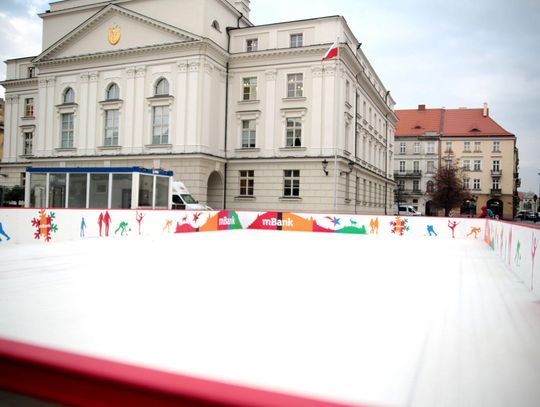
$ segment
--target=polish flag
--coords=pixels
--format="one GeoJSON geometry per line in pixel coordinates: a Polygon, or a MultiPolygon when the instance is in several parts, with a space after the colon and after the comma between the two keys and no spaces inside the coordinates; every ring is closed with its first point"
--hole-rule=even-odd
{"type": "Polygon", "coordinates": [[[338,56],[338,42],[337,39],[327,51],[323,58],[322,58],[321,62],[326,60],[334,58],[338,56]]]}

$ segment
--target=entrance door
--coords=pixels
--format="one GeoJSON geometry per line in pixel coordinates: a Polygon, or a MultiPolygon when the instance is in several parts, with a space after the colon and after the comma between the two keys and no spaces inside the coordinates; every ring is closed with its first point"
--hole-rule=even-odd
{"type": "Polygon", "coordinates": [[[503,215],[503,203],[501,200],[497,199],[492,199],[487,202],[487,207],[489,210],[490,208],[493,213],[495,217],[502,219],[503,215]]]}
{"type": "Polygon", "coordinates": [[[207,205],[214,209],[219,209],[223,208],[223,181],[221,175],[215,171],[210,174],[208,181],[207,188],[207,205]]]}

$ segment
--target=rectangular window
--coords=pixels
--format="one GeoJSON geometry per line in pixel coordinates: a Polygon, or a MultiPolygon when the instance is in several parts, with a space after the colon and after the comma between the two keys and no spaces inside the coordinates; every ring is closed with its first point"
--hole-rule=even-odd
{"type": "Polygon", "coordinates": [[[414,145],[414,154],[419,154],[420,152],[420,144],[419,142],[415,142],[414,145]]]}
{"type": "Polygon", "coordinates": [[[246,42],[246,51],[249,52],[254,52],[258,50],[258,39],[247,39],[246,42]]]}
{"type": "Polygon", "coordinates": [[[291,48],[302,47],[303,45],[303,34],[291,34],[290,37],[290,46],[291,48]]]}
{"type": "Polygon", "coordinates": [[[70,173],[69,180],[69,185],[68,208],[86,208],[87,184],[87,174],[75,173],[70,173]]]}
{"type": "Polygon", "coordinates": [[[169,132],[169,106],[153,106],[152,132],[152,144],[167,144],[169,140],[168,138],[169,132]]]}
{"type": "Polygon", "coordinates": [[[242,148],[256,148],[256,121],[252,119],[253,120],[242,120],[242,148]]]}
{"type": "Polygon", "coordinates": [[[471,145],[470,141],[465,141],[464,144],[464,152],[470,152],[471,150],[471,145]]]}
{"type": "Polygon", "coordinates": [[[240,196],[254,196],[254,170],[239,170],[240,182],[240,196]]]}
{"type": "Polygon", "coordinates": [[[49,208],[65,208],[66,202],[66,174],[56,173],[49,173],[49,208]]]}
{"type": "Polygon", "coordinates": [[[467,190],[470,189],[470,179],[468,178],[464,178],[463,181],[463,189],[467,190]]]}
{"type": "Polygon", "coordinates": [[[299,197],[300,175],[300,170],[284,170],[284,186],[283,195],[286,197],[299,197]]]}
{"type": "Polygon", "coordinates": [[[74,113],[62,113],[61,116],[61,148],[73,148],[74,134],[74,113]]]}
{"type": "Polygon", "coordinates": [[[303,73],[297,73],[295,74],[287,74],[287,97],[303,97],[303,73]]]}
{"type": "Polygon", "coordinates": [[[420,162],[418,161],[413,161],[413,172],[415,173],[419,173],[420,171],[420,162]]]}
{"type": "Polygon", "coordinates": [[[451,153],[453,152],[452,147],[452,143],[451,141],[447,141],[446,143],[446,147],[445,152],[447,153],[451,153]]]}
{"type": "Polygon", "coordinates": [[[431,141],[427,143],[427,153],[430,154],[434,154],[435,152],[435,143],[431,141]]]}
{"type": "Polygon", "coordinates": [[[23,154],[26,155],[32,155],[33,145],[33,132],[25,132],[23,135],[23,154]]]}
{"type": "Polygon", "coordinates": [[[481,152],[481,142],[479,141],[475,141],[474,144],[474,152],[481,152]]]}
{"type": "Polygon", "coordinates": [[[404,173],[405,171],[405,163],[407,162],[403,161],[399,161],[399,172],[404,173]]]}
{"type": "Polygon", "coordinates": [[[28,67],[27,70],[28,78],[34,78],[35,76],[35,67],[28,67]]]}
{"type": "Polygon", "coordinates": [[[42,208],[46,207],[45,197],[46,197],[45,191],[46,189],[46,174],[34,173],[30,174],[30,207],[37,208],[42,208]]]}
{"type": "Polygon", "coordinates": [[[419,180],[413,180],[413,192],[418,192],[420,191],[419,186],[419,180]]]}
{"type": "Polygon", "coordinates": [[[301,138],[302,134],[301,118],[287,118],[286,125],[286,147],[302,147],[302,142],[301,138]]]}
{"type": "Polygon", "coordinates": [[[24,101],[24,116],[27,117],[33,117],[34,115],[34,98],[26,98],[24,101]]]}
{"type": "Polygon", "coordinates": [[[435,168],[434,161],[427,161],[427,171],[428,173],[433,174],[435,172],[435,168]]]}
{"type": "Polygon", "coordinates": [[[499,172],[500,170],[500,160],[493,160],[492,165],[492,170],[495,172],[499,172]]]}
{"type": "Polygon", "coordinates": [[[90,176],[90,185],[89,204],[89,208],[108,208],[108,201],[109,179],[109,174],[92,173],[90,176]]]}
{"type": "Polygon", "coordinates": [[[360,177],[356,176],[355,181],[355,201],[358,202],[360,201],[360,177]]]}
{"type": "Polygon", "coordinates": [[[493,150],[491,151],[496,152],[500,152],[500,141],[494,141],[493,144],[493,150]]]}
{"type": "Polygon", "coordinates": [[[500,180],[497,178],[496,178],[492,180],[492,189],[497,190],[501,189],[500,188],[500,180]]]}
{"type": "Polygon", "coordinates": [[[105,146],[118,146],[119,124],[119,109],[114,109],[112,110],[106,110],[105,113],[104,141],[105,146]]]}
{"type": "Polygon", "coordinates": [[[405,183],[403,179],[399,179],[397,183],[398,189],[399,191],[403,191],[405,188],[405,183]]]}
{"type": "Polygon", "coordinates": [[[406,143],[404,142],[400,142],[400,154],[405,154],[406,152],[406,143]]]}
{"type": "Polygon", "coordinates": [[[481,188],[480,183],[480,179],[474,179],[473,182],[473,189],[476,190],[480,190],[481,188]]]}
{"type": "Polygon", "coordinates": [[[347,79],[346,81],[345,86],[345,102],[350,103],[350,83],[347,79]]]}
{"type": "Polygon", "coordinates": [[[473,167],[473,171],[481,171],[481,160],[474,160],[473,167]]]}
{"type": "Polygon", "coordinates": [[[243,78],[243,93],[242,100],[246,101],[249,100],[256,100],[257,98],[257,77],[250,77],[248,78],[243,78]]]}
{"type": "Polygon", "coordinates": [[[470,171],[470,160],[463,160],[463,170],[466,171],[470,171]]]}
{"type": "MultiPolygon", "coordinates": [[[[111,208],[122,208],[127,209],[131,208],[132,186],[132,174],[112,174],[111,201],[111,208]]],[[[164,177],[156,177],[159,179],[164,177]]],[[[168,205],[165,203],[165,207],[168,205]]]]}
{"type": "Polygon", "coordinates": [[[350,200],[350,175],[351,174],[347,173],[345,175],[345,200],[348,201],[350,200]]]}

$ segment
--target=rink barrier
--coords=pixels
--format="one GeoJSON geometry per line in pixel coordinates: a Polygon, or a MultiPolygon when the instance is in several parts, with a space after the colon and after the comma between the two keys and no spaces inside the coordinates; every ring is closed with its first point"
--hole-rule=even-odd
{"type": "Polygon", "coordinates": [[[346,407],[346,404],[257,389],[146,368],[47,348],[0,338],[0,388],[15,395],[21,394],[40,400],[83,407],[106,406],[199,407],[217,406],[260,407],[295,406],[297,407],[324,406],[346,407]]]}

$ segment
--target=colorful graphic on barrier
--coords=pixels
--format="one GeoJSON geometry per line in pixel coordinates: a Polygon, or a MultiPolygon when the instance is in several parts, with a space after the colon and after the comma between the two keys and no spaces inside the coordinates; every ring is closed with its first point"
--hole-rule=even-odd
{"type": "Polygon", "coordinates": [[[34,234],[34,238],[38,240],[42,238],[48,243],[51,239],[51,233],[57,233],[58,229],[57,225],[53,222],[55,219],[55,213],[51,211],[48,216],[45,209],[40,209],[38,216],[38,218],[33,218],[31,222],[32,222],[32,226],[36,227],[36,230],[34,234]]]}
{"type": "Polygon", "coordinates": [[[200,231],[208,231],[231,230],[238,230],[242,229],[242,225],[239,217],[237,213],[233,211],[222,210],[207,219],[206,223],[199,228],[200,231]]]}
{"type": "Polygon", "coordinates": [[[370,221],[369,225],[370,227],[370,234],[378,234],[379,230],[379,219],[377,218],[371,218],[370,221]]]}
{"type": "MultiPolygon", "coordinates": [[[[11,239],[9,235],[4,231],[2,223],[0,221],[0,235],[4,236],[6,239],[6,241],[9,241],[11,239]]],[[[0,239],[0,243],[2,241],[1,237],[0,239]]]]}
{"type": "Polygon", "coordinates": [[[407,218],[403,218],[399,216],[396,216],[395,220],[394,220],[390,222],[391,228],[391,233],[394,234],[398,234],[399,236],[403,236],[405,232],[409,231],[410,229],[408,225],[408,220],[407,218]]]}
{"type": "Polygon", "coordinates": [[[172,225],[173,221],[172,219],[166,219],[166,222],[162,230],[164,232],[166,229],[168,234],[169,232],[170,234],[170,229],[172,225]]]}
{"type": "Polygon", "coordinates": [[[138,224],[138,233],[140,236],[141,232],[141,224],[143,219],[145,215],[141,212],[136,211],[136,220],[138,224]]]}
{"type": "Polygon", "coordinates": [[[80,237],[83,238],[85,237],[85,231],[87,226],[85,221],[84,217],[81,218],[80,229],[80,237]]]}
{"type": "Polygon", "coordinates": [[[129,223],[125,221],[121,221],[118,227],[115,231],[114,234],[117,235],[119,231],[120,232],[120,236],[128,236],[128,231],[131,231],[130,227],[128,230],[129,223]]]}
{"type": "Polygon", "coordinates": [[[427,225],[427,230],[428,234],[430,237],[434,235],[434,236],[438,236],[434,228],[434,225],[427,225]]]}
{"type": "Polygon", "coordinates": [[[459,224],[459,222],[448,220],[448,226],[451,230],[452,232],[452,238],[455,238],[455,229],[459,224]]]}
{"type": "Polygon", "coordinates": [[[105,226],[105,236],[108,237],[109,235],[109,227],[112,222],[112,220],[107,210],[104,214],[101,212],[98,218],[99,231],[99,235],[101,238],[102,234],[102,227],[105,226]]]}
{"type": "Polygon", "coordinates": [[[481,228],[479,227],[472,227],[471,226],[470,231],[466,236],[468,237],[472,235],[474,235],[475,240],[476,239],[478,234],[481,232],[481,228]]]}

